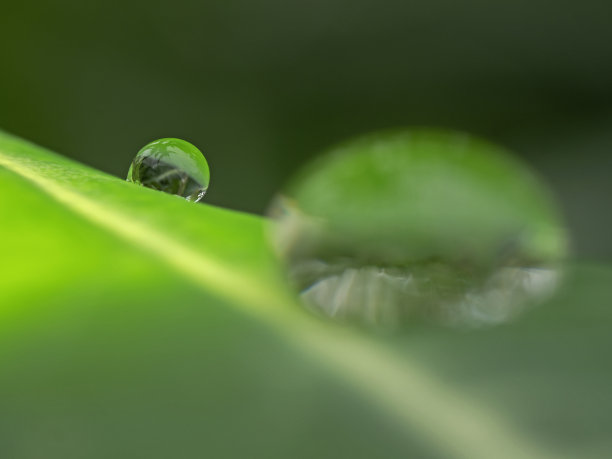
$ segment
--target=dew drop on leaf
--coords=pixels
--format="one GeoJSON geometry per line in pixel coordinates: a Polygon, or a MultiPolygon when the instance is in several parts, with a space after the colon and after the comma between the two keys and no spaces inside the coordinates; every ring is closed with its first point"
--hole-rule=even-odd
{"type": "Polygon", "coordinates": [[[140,150],[132,162],[127,175],[127,181],[150,188],[182,197],[189,201],[198,202],[205,196],[209,183],[209,168],[206,160],[200,151],[192,144],[184,140],[173,138],[163,138],[149,143],[140,150]]]}
{"type": "Polygon", "coordinates": [[[527,165],[499,147],[462,133],[438,130],[417,129],[370,135],[341,145],[307,165],[274,200],[270,207],[272,243],[286,267],[290,281],[298,290],[303,303],[311,310],[334,319],[392,329],[421,320],[461,327],[471,327],[504,322],[551,294],[560,280],[562,261],[567,253],[567,236],[564,224],[549,190],[527,165]]]}

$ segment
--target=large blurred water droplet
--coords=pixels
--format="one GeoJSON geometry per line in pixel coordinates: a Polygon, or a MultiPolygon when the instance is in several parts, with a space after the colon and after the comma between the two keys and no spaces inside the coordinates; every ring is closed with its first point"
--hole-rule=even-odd
{"type": "Polygon", "coordinates": [[[173,138],[163,138],[149,143],[140,150],[132,162],[127,175],[127,181],[171,194],[180,196],[189,201],[199,202],[204,196],[209,184],[209,168],[206,160],[200,151],[192,144],[184,140],[173,138]]]}
{"type": "Polygon", "coordinates": [[[284,262],[290,279],[308,308],[336,319],[393,328],[421,318],[458,326],[475,326],[506,321],[528,306],[549,295],[556,287],[560,276],[559,264],[567,252],[566,232],[554,203],[547,189],[528,167],[498,147],[461,133],[431,130],[414,130],[371,135],[342,145],[308,165],[271,204],[273,243],[284,262]]]}

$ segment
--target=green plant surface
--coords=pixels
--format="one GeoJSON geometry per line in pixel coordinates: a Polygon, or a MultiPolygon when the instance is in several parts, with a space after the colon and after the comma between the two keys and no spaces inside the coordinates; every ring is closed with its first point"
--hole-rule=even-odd
{"type": "Polygon", "coordinates": [[[379,336],[321,320],[303,310],[287,286],[267,242],[267,225],[264,218],[199,204],[137,186],[92,169],[0,132],[0,456],[10,458],[289,458],[365,457],[512,458],[608,457],[612,451],[612,398],[609,390],[612,368],[609,363],[612,271],[605,267],[577,265],[569,269],[562,290],[554,299],[509,324],[470,332],[417,324],[401,336],[379,336]]]}

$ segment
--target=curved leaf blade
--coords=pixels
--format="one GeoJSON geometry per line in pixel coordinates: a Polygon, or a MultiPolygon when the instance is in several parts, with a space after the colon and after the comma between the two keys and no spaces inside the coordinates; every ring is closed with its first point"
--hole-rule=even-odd
{"type": "MultiPolygon", "coordinates": [[[[105,382],[127,375],[130,383],[113,391],[86,378],[92,394],[103,393],[117,403],[116,394],[147,382],[145,374],[120,363],[117,343],[103,344],[115,332],[117,305],[132,322],[123,332],[137,331],[136,348],[130,355],[129,364],[134,364],[147,355],[147,346],[156,347],[155,332],[168,338],[162,318],[175,324],[174,337],[183,347],[151,361],[159,376],[172,360],[206,358],[211,361],[188,374],[210,393],[201,395],[194,384],[188,392],[197,404],[225,391],[227,384],[240,393],[231,377],[242,373],[253,357],[270,370],[243,385],[260,388],[251,394],[264,400],[264,404],[247,401],[244,408],[221,404],[232,416],[245,416],[246,408],[274,405],[271,423],[279,429],[278,415],[284,403],[296,410],[284,414],[290,421],[285,424],[286,445],[278,448],[254,447],[254,439],[230,449],[218,445],[217,456],[234,457],[248,450],[250,457],[282,457],[300,450],[331,457],[340,452],[364,458],[383,447],[389,458],[416,451],[446,457],[560,457],[556,448],[515,427],[501,413],[486,406],[455,383],[445,383],[419,362],[419,355],[395,342],[389,343],[313,319],[301,311],[281,280],[265,239],[265,222],[257,217],[189,203],[176,198],[134,186],[79,165],[4,134],[0,136],[0,185],[5,196],[31,196],[37,204],[22,212],[14,199],[3,200],[3,217],[22,221],[22,228],[43,223],[38,214],[42,208],[55,209],[51,238],[64,250],[54,251],[40,243],[33,251],[22,245],[11,264],[36,266],[36,260],[55,254],[55,260],[39,273],[46,276],[61,265],[57,253],[77,252],[77,256],[102,260],[101,265],[125,264],[117,277],[89,265],[81,281],[91,284],[91,275],[101,277],[109,291],[81,310],[75,307],[81,300],[91,301],[91,285],[79,292],[68,291],[76,273],[68,262],[58,297],[32,299],[26,293],[33,277],[3,275],[2,295],[17,308],[34,307],[40,313],[42,303],[48,300],[47,316],[55,306],[58,314],[76,315],[75,323],[80,323],[93,312],[106,318],[103,326],[85,321],[91,337],[83,336],[77,327],[70,327],[68,337],[71,344],[92,344],[104,364],[90,364],[80,353],[62,348],[65,337],[49,337],[55,358],[65,350],[64,373],[51,386],[45,402],[66,398],[60,387],[71,379],[74,367],[93,374],[106,367],[119,372],[105,382]],[[325,441],[325,436],[291,441],[304,412],[322,411],[341,387],[350,394],[333,412],[336,419],[347,424],[345,436],[325,441]],[[356,442],[354,435],[366,427],[350,415],[354,409],[393,426],[391,435],[364,430],[373,438],[356,442]],[[206,372],[222,369],[221,357],[232,370],[214,383],[204,380],[206,372]],[[333,389],[326,394],[303,386],[318,380],[329,381],[333,389]],[[309,410],[297,410],[301,396],[313,403],[309,410]],[[89,242],[70,239],[85,232],[93,239],[89,242]],[[304,377],[299,383],[286,374],[289,369],[304,377]],[[253,347],[246,354],[232,353],[234,347],[253,347]],[[62,239],[62,228],[73,225],[68,238],[62,239]],[[203,343],[214,344],[215,352],[202,348],[203,343]],[[171,296],[182,304],[168,306],[171,296]],[[281,354],[281,365],[269,366],[281,354]],[[150,328],[135,324],[152,320],[150,328]],[[202,318],[212,319],[218,331],[202,318]],[[195,320],[202,330],[193,330],[195,320]]],[[[243,436],[246,429],[234,426],[230,415],[223,426],[215,428],[209,417],[186,408],[169,410],[175,416],[183,415],[210,428],[213,436],[230,437],[233,430],[243,436]]],[[[106,439],[116,443],[115,455],[169,429],[168,424],[153,425],[134,440],[115,433],[106,439]]],[[[45,375],[46,368],[37,364],[21,365],[15,355],[44,356],[44,348],[35,346],[33,350],[4,355],[14,359],[4,369],[33,376],[45,375]]],[[[22,350],[32,331],[24,325],[18,333],[5,326],[3,339],[22,350]]],[[[172,445],[190,450],[212,448],[172,431],[168,434],[172,445]]],[[[75,419],[97,425],[76,405],[71,416],[61,409],[41,410],[42,414],[64,415],[73,429],[75,419]]],[[[6,392],[19,393],[19,379],[0,381],[6,392]]],[[[8,404],[6,412],[22,413],[28,403],[8,404]]],[[[144,420],[141,416],[126,416],[120,411],[118,424],[144,420]]],[[[22,395],[36,393],[41,387],[37,383],[24,388],[22,395]]],[[[260,426],[259,436],[273,438],[273,429],[260,426]]],[[[127,407],[142,407],[148,398],[125,402],[127,407]]],[[[65,457],[66,449],[61,447],[45,457],[65,457]]],[[[438,342],[449,343],[456,339],[456,335],[445,333],[438,342]]],[[[104,436],[88,433],[97,447],[104,436]]],[[[39,322],[34,328],[48,334],[49,328],[39,322]]],[[[171,380],[158,388],[182,387],[171,380]]],[[[25,442],[16,441],[13,446],[18,452],[25,442]]],[[[91,457],[101,453],[79,448],[91,457]]],[[[80,398],[86,407],[92,400],[80,398]]],[[[150,453],[164,455],[163,448],[150,453]]],[[[20,321],[32,321],[24,314],[20,321]]]]}

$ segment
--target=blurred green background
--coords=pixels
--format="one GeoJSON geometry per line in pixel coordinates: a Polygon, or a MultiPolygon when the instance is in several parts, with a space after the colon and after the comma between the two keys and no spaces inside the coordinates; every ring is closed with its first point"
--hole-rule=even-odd
{"type": "Polygon", "coordinates": [[[0,127],[90,165],[122,177],[138,149],[152,139],[169,136],[185,138],[202,148],[211,166],[210,204],[262,213],[273,194],[303,162],[331,144],[371,130],[410,125],[442,126],[467,130],[514,149],[544,175],[560,197],[572,232],[576,257],[607,261],[612,257],[612,213],[610,209],[612,158],[612,2],[590,0],[581,2],[453,0],[411,1],[316,0],[306,1],[262,0],[176,1],[172,2],[32,1],[4,3],[0,17],[0,127]]]}

